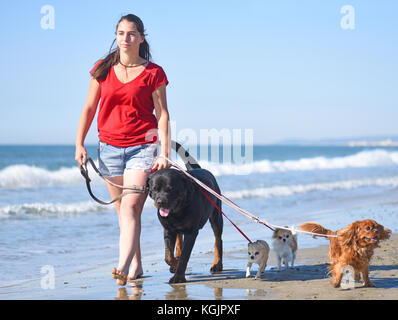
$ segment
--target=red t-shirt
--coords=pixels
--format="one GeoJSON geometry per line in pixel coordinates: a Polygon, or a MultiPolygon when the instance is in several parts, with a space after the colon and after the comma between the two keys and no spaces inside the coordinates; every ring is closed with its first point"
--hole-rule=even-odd
{"type": "MultiPolygon", "coordinates": [[[[154,104],[152,96],[152,92],[158,88],[162,84],[169,84],[163,68],[150,61],[143,71],[134,79],[124,84],[117,79],[113,65],[104,79],[97,79],[100,85],[101,92],[100,99],[100,106],[98,116],[98,125],[99,139],[104,142],[117,147],[127,147],[151,143],[155,143],[157,140],[156,128],[157,130],[157,119],[153,113],[154,109],[154,104]]],[[[101,61],[99,61],[90,72],[91,75],[96,67],[101,61]]]]}

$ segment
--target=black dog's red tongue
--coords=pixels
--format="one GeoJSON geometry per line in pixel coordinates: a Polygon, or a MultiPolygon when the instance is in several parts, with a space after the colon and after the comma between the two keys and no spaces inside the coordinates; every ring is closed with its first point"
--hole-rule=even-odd
{"type": "Polygon", "coordinates": [[[170,209],[160,208],[159,210],[159,214],[163,217],[167,217],[169,215],[170,209]]]}

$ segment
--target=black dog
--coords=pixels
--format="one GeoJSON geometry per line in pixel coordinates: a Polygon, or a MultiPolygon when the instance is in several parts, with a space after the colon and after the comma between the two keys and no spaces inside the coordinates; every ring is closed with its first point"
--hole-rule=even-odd
{"type": "MultiPolygon", "coordinates": [[[[185,276],[185,272],[198,232],[205,224],[209,219],[215,236],[215,257],[210,271],[215,272],[222,271],[222,241],[221,237],[223,229],[223,220],[222,215],[215,207],[202,193],[199,188],[202,188],[183,173],[175,169],[169,168],[156,171],[147,179],[147,186],[149,189],[149,196],[153,199],[158,210],[158,217],[164,229],[164,239],[165,243],[166,263],[170,265],[170,271],[176,273],[169,281],[169,283],[179,283],[186,282],[185,276]],[[176,258],[174,255],[174,251],[177,240],[177,247],[176,258]],[[181,250],[182,234],[183,238],[182,252],[181,250]]],[[[199,165],[180,144],[173,141],[173,147],[184,161],[186,167],[189,173],[216,191],[221,192],[215,178],[209,171],[202,169],[199,165]]],[[[221,210],[221,201],[212,195],[202,189],[217,205],[221,210]]]]}

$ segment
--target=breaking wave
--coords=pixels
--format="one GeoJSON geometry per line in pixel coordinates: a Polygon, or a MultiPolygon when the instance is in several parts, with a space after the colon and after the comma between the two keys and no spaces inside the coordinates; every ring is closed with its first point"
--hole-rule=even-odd
{"type": "MultiPolygon", "coordinates": [[[[67,168],[62,168],[52,171],[34,166],[22,165],[13,165],[7,167],[0,171],[0,189],[9,189],[32,188],[43,187],[64,186],[81,185],[84,181],[77,167],[67,168]]],[[[91,169],[90,176],[95,184],[102,181],[91,169]]]]}
{"type": "MultiPolygon", "coordinates": [[[[398,187],[398,176],[385,178],[364,179],[339,181],[323,183],[309,184],[303,184],[284,186],[276,186],[265,188],[258,188],[235,191],[225,191],[224,195],[233,200],[256,198],[274,198],[290,196],[300,194],[306,194],[312,192],[316,192],[342,190],[346,190],[364,187],[398,187]]],[[[113,210],[113,206],[105,206],[98,204],[93,201],[83,201],[85,202],[65,203],[30,203],[11,205],[0,207],[0,218],[19,217],[24,217],[28,216],[33,217],[48,216],[55,215],[66,216],[70,215],[92,213],[113,210]]],[[[154,208],[152,200],[148,199],[144,206],[154,208]]]]}
{"type": "MultiPolygon", "coordinates": [[[[391,166],[398,165],[398,152],[390,152],[383,150],[375,150],[371,151],[363,151],[350,156],[329,158],[323,157],[304,158],[296,160],[273,161],[267,160],[261,160],[246,164],[217,163],[205,161],[199,161],[201,166],[211,171],[215,176],[252,174],[257,173],[263,174],[294,171],[303,171],[337,169],[391,166]]],[[[62,168],[53,171],[42,168],[21,164],[23,165],[13,165],[0,170],[0,189],[13,189],[81,185],[84,181],[77,167],[66,168],[62,168]]],[[[101,179],[90,167],[90,177],[93,183],[103,183],[101,179]]],[[[181,159],[178,159],[178,163],[183,166],[181,159]]]]}
{"type": "Polygon", "coordinates": [[[105,207],[101,205],[91,201],[85,201],[87,202],[65,203],[30,203],[10,205],[2,207],[0,207],[0,217],[21,216],[21,215],[40,216],[63,215],[70,215],[82,213],[97,212],[113,209],[113,207],[105,207]]]}
{"type": "Polygon", "coordinates": [[[209,170],[216,176],[227,175],[236,175],[258,173],[262,173],[262,174],[293,171],[303,171],[320,170],[337,169],[354,168],[377,167],[398,165],[398,152],[390,152],[383,150],[374,150],[372,151],[363,151],[350,156],[329,158],[323,157],[304,158],[296,160],[274,161],[262,160],[246,164],[220,164],[209,162],[200,162],[201,166],[209,170]]]}

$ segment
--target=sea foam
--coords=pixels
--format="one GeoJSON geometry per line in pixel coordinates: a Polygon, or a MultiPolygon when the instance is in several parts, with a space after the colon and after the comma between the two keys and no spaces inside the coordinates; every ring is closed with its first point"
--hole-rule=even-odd
{"type": "Polygon", "coordinates": [[[0,207],[0,217],[4,218],[5,217],[22,215],[41,216],[57,215],[62,214],[67,215],[92,212],[96,212],[105,211],[109,209],[113,209],[113,207],[106,207],[91,201],[84,201],[86,202],[66,203],[30,203],[11,205],[0,207]]]}
{"type": "MultiPolygon", "coordinates": [[[[311,192],[317,192],[354,189],[364,187],[398,187],[398,176],[383,178],[349,180],[312,184],[304,184],[281,186],[275,186],[267,188],[257,188],[235,191],[224,191],[223,194],[227,197],[233,200],[256,198],[265,198],[263,199],[285,197],[300,194],[307,194],[311,192]]],[[[90,200],[90,201],[67,203],[28,203],[4,206],[0,208],[0,218],[21,217],[39,217],[55,215],[58,216],[92,213],[113,210],[113,206],[104,206],[90,200]]],[[[154,208],[152,200],[145,202],[145,208],[154,208]]]]}
{"type": "MultiPolygon", "coordinates": [[[[13,218],[17,219],[22,218],[37,218],[57,216],[58,217],[93,213],[95,214],[103,212],[112,212],[115,210],[113,205],[105,206],[98,203],[92,200],[87,201],[65,203],[59,202],[55,203],[45,202],[41,202],[17,204],[0,207],[0,219],[9,218],[13,218]]],[[[155,208],[152,201],[146,201],[143,208],[155,208]]]]}
{"type": "Polygon", "coordinates": [[[365,187],[398,187],[398,176],[395,177],[367,179],[349,180],[329,182],[325,183],[307,184],[292,185],[286,186],[276,186],[265,188],[258,188],[235,191],[228,191],[224,192],[224,195],[232,199],[263,198],[268,198],[283,197],[298,194],[306,194],[312,192],[316,192],[340,190],[347,190],[365,187]]]}

